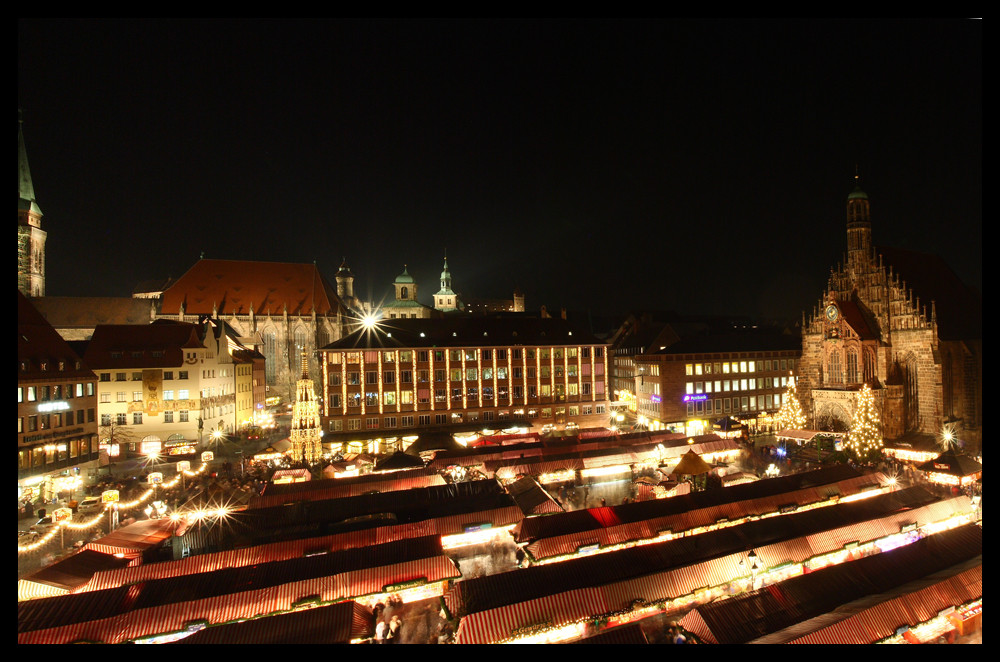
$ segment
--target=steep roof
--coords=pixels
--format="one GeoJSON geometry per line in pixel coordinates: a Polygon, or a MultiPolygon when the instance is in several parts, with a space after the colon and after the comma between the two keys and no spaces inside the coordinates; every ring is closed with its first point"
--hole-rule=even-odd
{"type": "Polygon", "coordinates": [[[287,309],[290,316],[322,315],[335,315],[345,307],[337,296],[336,289],[329,284],[314,264],[309,264],[202,259],[164,292],[161,309],[164,314],[178,314],[183,305],[186,314],[212,314],[215,308],[220,315],[238,314],[247,315],[252,308],[255,313],[280,315],[287,309]]]}
{"type": "Polygon", "coordinates": [[[876,251],[883,256],[884,264],[890,267],[920,299],[921,308],[926,307],[929,315],[931,302],[935,301],[939,336],[943,340],[961,340],[982,339],[982,294],[964,284],[940,256],[890,247],[878,247],[876,251]]]}
{"type": "Polygon", "coordinates": [[[39,312],[51,324],[58,329],[77,328],[92,328],[102,324],[147,324],[153,320],[152,310],[154,305],[150,299],[143,299],[120,297],[42,297],[33,300],[33,304],[39,312]]]}
{"type": "Polygon", "coordinates": [[[177,322],[160,322],[146,325],[101,325],[97,327],[87,348],[85,357],[89,364],[102,368],[130,368],[175,367],[183,365],[185,348],[204,348],[197,325],[177,322]]]}
{"type": "Polygon", "coordinates": [[[863,340],[877,340],[878,336],[873,329],[873,324],[869,322],[869,317],[866,312],[857,302],[849,300],[838,300],[837,305],[847,323],[858,335],[863,340]]]}
{"type": "Polygon", "coordinates": [[[22,293],[18,290],[18,350],[19,378],[32,378],[45,377],[54,379],[56,374],[67,377],[80,377],[93,379],[94,375],[70,346],[45,319],[22,293]],[[60,363],[64,365],[64,371],[55,373],[60,363]],[[41,367],[43,363],[50,366],[50,370],[43,371],[41,367]]]}

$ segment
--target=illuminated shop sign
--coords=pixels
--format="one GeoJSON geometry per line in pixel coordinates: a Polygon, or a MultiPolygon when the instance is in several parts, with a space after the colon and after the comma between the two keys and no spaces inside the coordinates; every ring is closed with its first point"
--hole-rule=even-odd
{"type": "Polygon", "coordinates": [[[53,402],[50,402],[39,404],[37,408],[38,412],[43,412],[62,411],[71,409],[69,403],[62,401],[57,401],[53,402]]]}
{"type": "Polygon", "coordinates": [[[708,394],[697,394],[695,395],[685,395],[682,402],[693,402],[704,401],[708,399],[708,394]]]}
{"type": "Polygon", "coordinates": [[[657,395],[651,395],[650,397],[650,401],[656,403],[660,403],[661,401],[661,397],[657,395]]]}

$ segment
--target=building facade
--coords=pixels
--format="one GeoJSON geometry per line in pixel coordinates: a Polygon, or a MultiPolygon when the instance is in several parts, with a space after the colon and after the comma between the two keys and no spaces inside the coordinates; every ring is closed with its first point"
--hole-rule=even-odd
{"type": "Polygon", "coordinates": [[[239,429],[259,425],[265,410],[266,391],[265,378],[265,357],[254,349],[239,349],[232,352],[236,377],[235,385],[236,397],[236,422],[239,429]]]}
{"type": "Polygon", "coordinates": [[[329,432],[379,436],[406,429],[462,425],[467,427],[502,428],[514,418],[536,431],[548,426],[604,427],[608,424],[607,345],[563,320],[513,317],[488,318],[462,317],[433,320],[390,320],[372,330],[361,330],[323,348],[323,419],[329,432]]]}
{"type": "Polygon", "coordinates": [[[946,423],[958,430],[963,440],[981,442],[982,414],[982,339],[981,297],[968,289],[939,257],[895,249],[872,247],[870,199],[858,185],[847,199],[847,252],[844,262],[831,272],[825,292],[803,325],[800,395],[811,426],[821,429],[848,430],[861,386],[867,384],[873,389],[881,414],[884,438],[890,440],[912,435],[937,435],[946,423]]]}
{"type": "MultiPolygon", "coordinates": [[[[279,396],[289,403],[294,402],[299,373],[299,357],[304,350],[310,360],[310,373],[315,375],[321,372],[316,356],[317,349],[341,338],[346,329],[359,324],[358,314],[344,304],[314,264],[303,264],[201,259],[164,292],[157,318],[191,323],[205,316],[219,319],[235,330],[241,345],[256,348],[265,358],[268,396],[279,396]]],[[[353,277],[345,264],[337,279],[338,285],[346,294],[353,295],[353,277]]]]}
{"type": "Polygon", "coordinates": [[[87,464],[95,468],[99,457],[97,434],[97,376],[19,292],[18,299],[18,498],[48,499],[63,488],[60,484],[61,479],[75,480],[87,464]]]}
{"type": "Polygon", "coordinates": [[[793,378],[801,353],[798,338],[791,334],[734,334],[689,337],[662,348],[655,348],[635,357],[635,387],[638,422],[654,429],[666,429],[691,435],[710,433],[716,420],[728,417],[745,422],[752,427],[767,427],[769,418],[780,409],[789,379],[793,378]]]}
{"type": "Polygon", "coordinates": [[[18,126],[18,185],[19,189],[18,206],[18,290],[27,297],[43,297],[45,293],[45,243],[47,234],[41,227],[42,212],[37,204],[27,158],[20,120],[18,126]]]}
{"type": "Polygon", "coordinates": [[[196,446],[214,433],[231,434],[238,428],[236,366],[232,356],[230,340],[219,321],[204,321],[200,324],[174,322],[164,320],[146,325],[114,325],[98,326],[86,350],[85,359],[93,363],[98,377],[98,421],[102,436],[114,443],[127,443],[130,451],[196,446]]]}

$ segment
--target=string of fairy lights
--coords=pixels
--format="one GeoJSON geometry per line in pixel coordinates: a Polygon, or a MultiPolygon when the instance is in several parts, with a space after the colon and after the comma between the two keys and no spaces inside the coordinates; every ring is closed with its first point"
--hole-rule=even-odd
{"type": "MultiPolygon", "coordinates": [[[[66,520],[58,522],[48,531],[35,541],[29,544],[18,544],[18,554],[33,552],[53,541],[63,528],[76,531],[90,530],[101,523],[111,503],[108,503],[104,510],[88,520],[78,521],[66,520]]],[[[128,502],[117,502],[118,511],[128,510],[142,506],[148,502],[156,493],[156,488],[149,488],[136,499],[128,502]]],[[[203,473],[208,465],[203,463],[197,470],[185,470],[177,474],[174,479],[158,486],[167,489],[173,488],[181,481],[184,476],[191,477],[197,476],[203,473]]]]}

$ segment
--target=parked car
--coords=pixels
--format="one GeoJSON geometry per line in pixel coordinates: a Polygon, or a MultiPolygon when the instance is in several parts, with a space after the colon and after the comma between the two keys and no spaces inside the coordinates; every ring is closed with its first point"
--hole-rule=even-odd
{"type": "Polygon", "coordinates": [[[100,497],[92,496],[91,497],[87,497],[78,505],[78,512],[82,514],[102,512],[105,506],[104,503],[100,497]]]}
{"type": "Polygon", "coordinates": [[[53,515],[48,514],[38,520],[35,524],[30,527],[30,530],[42,534],[47,533],[52,527],[56,525],[53,519],[53,515]]]}

